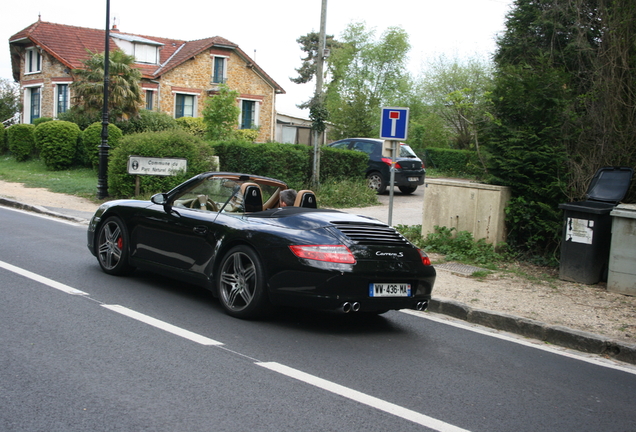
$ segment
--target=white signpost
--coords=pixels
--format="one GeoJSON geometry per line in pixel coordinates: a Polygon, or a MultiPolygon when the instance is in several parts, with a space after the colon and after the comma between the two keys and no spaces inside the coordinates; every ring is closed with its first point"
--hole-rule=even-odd
{"type": "Polygon", "coordinates": [[[159,158],[135,156],[129,156],[128,165],[128,174],[132,175],[136,175],[135,195],[139,195],[139,176],[142,175],[169,176],[177,175],[186,171],[187,169],[187,159],[175,158],[159,158]]]}

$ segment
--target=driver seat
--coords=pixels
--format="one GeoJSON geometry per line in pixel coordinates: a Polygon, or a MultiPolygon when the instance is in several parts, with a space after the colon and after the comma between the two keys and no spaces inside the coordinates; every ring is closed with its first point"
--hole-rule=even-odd
{"type": "Polygon", "coordinates": [[[258,212],[263,210],[263,206],[262,193],[261,189],[259,185],[255,183],[242,183],[240,191],[243,197],[243,204],[245,212],[258,212]]]}

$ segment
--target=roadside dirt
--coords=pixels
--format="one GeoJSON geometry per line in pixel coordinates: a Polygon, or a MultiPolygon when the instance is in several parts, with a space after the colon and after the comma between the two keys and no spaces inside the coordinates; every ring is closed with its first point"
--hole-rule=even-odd
{"type": "MultiPolygon", "coordinates": [[[[495,311],[532,319],[549,324],[563,326],[593,333],[632,344],[636,344],[636,298],[607,292],[605,284],[587,285],[562,281],[558,279],[558,272],[530,266],[517,265],[511,266],[510,271],[495,272],[482,278],[466,277],[458,275],[446,270],[439,269],[433,293],[434,298],[455,300],[474,308],[495,311]]],[[[20,184],[0,181],[0,196],[31,205],[90,212],[94,212],[99,205],[90,200],[68,195],[53,193],[41,188],[27,188],[20,184]]],[[[432,255],[433,263],[443,263],[443,256],[432,255]]],[[[356,213],[364,214],[364,209],[356,209],[356,213]]]]}

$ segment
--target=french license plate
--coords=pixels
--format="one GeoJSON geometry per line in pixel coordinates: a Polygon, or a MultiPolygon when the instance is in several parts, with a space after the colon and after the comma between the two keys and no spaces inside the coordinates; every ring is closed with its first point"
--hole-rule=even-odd
{"type": "Polygon", "coordinates": [[[420,178],[418,177],[408,177],[408,181],[411,182],[416,182],[420,180],[420,178]]]}
{"type": "Polygon", "coordinates": [[[369,297],[411,297],[411,284],[405,283],[369,283],[369,297]]]}

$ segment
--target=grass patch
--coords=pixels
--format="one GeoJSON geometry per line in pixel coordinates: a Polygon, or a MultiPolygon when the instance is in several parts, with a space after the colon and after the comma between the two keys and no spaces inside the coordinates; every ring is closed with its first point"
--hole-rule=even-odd
{"type": "Polygon", "coordinates": [[[435,233],[429,233],[425,239],[421,234],[421,225],[407,226],[399,225],[395,228],[410,241],[417,246],[428,252],[432,252],[441,254],[445,256],[446,261],[453,261],[471,265],[475,265],[486,268],[490,270],[497,270],[498,265],[510,261],[506,252],[505,244],[497,248],[482,239],[475,240],[470,232],[464,231],[457,232],[455,228],[450,228],[435,226],[435,233]]]}
{"type": "Polygon", "coordinates": [[[0,157],[0,180],[18,183],[22,183],[29,187],[45,188],[53,192],[79,196],[93,200],[97,202],[96,196],[97,192],[97,172],[92,169],[86,168],[80,168],[58,171],[53,171],[47,168],[43,162],[39,160],[31,160],[24,162],[16,162],[12,156],[5,156],[0,157]]]}

